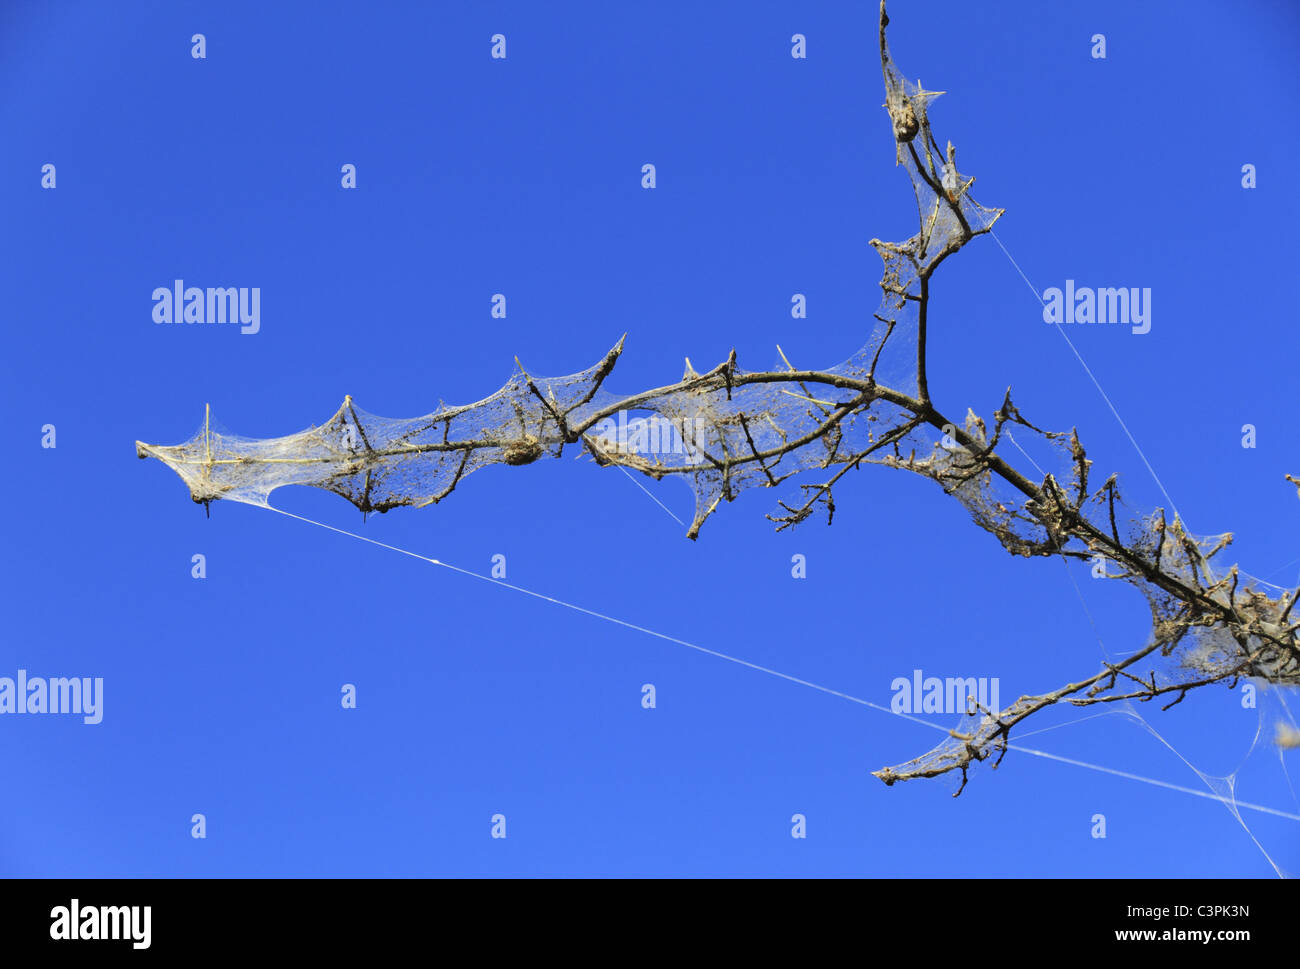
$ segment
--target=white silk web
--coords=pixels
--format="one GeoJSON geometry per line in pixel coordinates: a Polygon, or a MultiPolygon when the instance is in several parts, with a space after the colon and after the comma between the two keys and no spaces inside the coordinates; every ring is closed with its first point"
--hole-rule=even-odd
{"type": "MultiPolygon", "coordinates": [[[[402,420],[365,413],[348,398],[324,424],[279,438],[251,439],[228,433],[207,413],[197,434],[169,448],[137,442],[137,456],[158,458],[183,479],[194,502],[233,501],[269,508],[270,493],[284,485],[307,485],[340,494],[365,513],[436,504],[449,496],[466,476],[489,465],[519,466],[579,448],[598,464],[688,483],[695,500],[691,539],[720,505],[752,487],[776,488],[797,477],[800,484],[772,518],[779,530],[798,525],[819,509],[833,515],[832,487],[847,472],[869,464],[912,472],[935,482],[1013,555],[1100,563],[1105,579],[1139,588],[1150,606],[1151,627],[1144,644],[1112,653],[1102,644],[1102,670],[1079,683],[965,716],[938,746],[919,757],[875,772],[886,783],[946,775],[964,786],[971,770],[1014,751],[1050,756],[1014,743],[1022,722],[1048,708],[1087,706],[1135,720],[1187,764],[1251,835],[1279,875],[1284,872],[1243,817],[1238,782],[1266,751],[1280,759],[1289,807],[1248,804],[1252,813],[1290,825],[1300,814],[1285,760],[1300,734],[1291,710],[1300,673],[1295,595],[1220,562],[1230,536],[1197,537],[1160,509],[1139,516],[1126,510],[1115,475],[1098,483],[1077,433],[1044,431],[1026,420],[1008,394],[988,422],[970,410],[961,427],[945,426],[930,403],[924,368],[929,281],[942,261],[991,228],[1002,212],[973,201],[973,179],[958,171],[954,145],[942,147],[931,131],[928,108],[938,94],[905,79],[888,52],[882,3],[880,43],[887,113],[899,163],[907,172],[917,202],[918,232],[903,243],[871,241],[884,263],[882,293],[866,344],[842,364],[823,371],[785,370],[746,371],[731,358],[702,374],[689,365],[675,384],[622,398],[602,388],[622,352],[622,339],[596,365],[568,377],[536,377],[518,365],[502,388],[481,401],[402,420]],[[1153,725],[1149,709],[1179,703],[1189,691],[1225,686],[1254,690],[1259,720],[1239,764],[1224,774],[1203,770],[1186,757],[1153,725]],[[633,448],[625,424],[613,431],[609,421],[621,413],[659,421],[673,447],[633,448]],[[1016,472],[1003,458],[1008,443],[1025,455],[1037,474],[1016,472]],[[829,472],[829,480],[805,483],[808,472],[829,472]]],[[[857,702],[877,705],[545,595],[541,598],[857,702]]]]}

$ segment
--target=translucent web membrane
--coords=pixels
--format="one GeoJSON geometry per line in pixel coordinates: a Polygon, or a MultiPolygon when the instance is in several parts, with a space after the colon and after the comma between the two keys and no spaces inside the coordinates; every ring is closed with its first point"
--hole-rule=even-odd
{"type": "Polygon", "coordinates": [[[195,503],[230,500],[265,506],[272,491],[285,485],[307,485],[338,493],[367,514],[404,506],[421,507],[443,500],[467,474],[491,464],[522,465],[559,453],[570,438],[570,424],[579,422],[622,349],[621,340],[598,365],[575,375],[553,378],[532,377],[519,366],[500,390],[476,404],[443,408],[419,418],[394,419],[371,414],[354,405],[350,395],[325,423],[291,435],[270,439],[251,439],[226,432],[207,414],[199,431],[184,444],[164,448],[137,442],[137,455],[161,459],[184,480],[195,503]]]}
{"type": "MultiPolygon", "coordinates": [[[[200,430],[184,444],[168,447],[137,443],[138,456],[159,458],[184,479],[195,502],[227,500],[264,504],[274,489],[291,484],[322,488],[342,495],[364,512],[430,505],[446,498],[466,475],[491,464],[520,465],[561,454],[566,445],[583,446],[600,465],[620,465],[658,479],[677,475],[691,484],[696,510],[688,533],[693,539],[708,516],[748,487],[772,487],[803,471],[846,465],[916,426],[919,418],[891,400],[919,394],[919,336],[928,276],[940,262],[974,236],[988,231],[1002,211],[978,205],[967,193],[973,181],[957,172],[952,144],[942,151],[930,130],[927,105],[937,95],[905,80],[888,55],[882,26],[881,46],[888,115],[895,135],[898,161],[909,174],[918,207],[918,233],[902,243],[871,242],[884,261],[881,297],[866,344],[841,365],[817,373],[816,381],[740,369],[734,356],[702,375],[689,364],[678,384],[620,399],[599,389],[623,350],[621,340],[596,366],[566,377],[533,377],[520,364],[501,389],[479,402],[401,420],[363,412],[349,396],[325,424],[280,438],[256,440],[224,432],[208,413],[200,430]],[[621,410],[646,415],[659,439],[651,448],[630,447],[625,434],[612,433],[605,419],[621,410]],[[846,378],[853,386],[834,387],[835,378],[846,378]]],[[[811,510],[786,508],[799,520],[811,510]]],[[[799,373],[786,361],[786,373],[799,373]]]]}
{"type": "MultiPolygon", "coordinates": [[[[1173,747],[1140,711],[1137,704],[1153,700],[1166,710],[1195,688],[1219,684],[1234,689],[1249,681],[1260,691],[1259,721],[1242,765],[1260,749],[1279,756],[1300,744],[1300,733],[1288,702],[1300,680],[1297,624],[1288,590],[1218,562],[1232,535],[1197,537],[1161,510],[1135,517],[1123,503],[1115,475],[1100,483],[1090,480],[1091,463],[1075,433],[1045,432],[1026,421],[1007,397],[990,425],[969,411],[958,443],[955,431],[936,442],[932,432],[915,431],[868,459],[870,463],[909,471],[933,480],[965,507],[976,524],[996,537],[1010,553],[1021,556],[1060,556],[1089,563],[1100,577],[1136,586],[1148,601],[1152,625],[1144,647],[1121,658],[1105,657],[1098,675],[1047,694],[1024,696],[998,711],[972,706],[941,743],[922,756],[875,772],[886,783],[959,771],[964,785],[969,768],[991,759],[995,766],[1006,752],[1014,728],[1027,718],[1051,705],[1100,706],[1133,717],[1193,769],[1250,833],[1235,803],[1238,769],[1222,777],[1200,769],[1173,747]],[[989,469],[990,457],[1010,440],[1043,476],[1035,494],[1029,497],[989,469]]],[[[1287,790],[1294,805],[1295,792],[1287,776],[1287,790]]]]}
{"type": "MultiPolygon", "coordinates": [[[[783,370],[747,371],[732,356],[704,374],[689,364],[677,383],[630,396],[617,397],[601,387],[622,353],[622,340],[589,369],[564,377],[534,377],[519,364],[501,389],[479,402],[398,420],[361,411],[349,397],[324,424],[277,439],[250,439],[225,432],[208,414],[191,440],[169,448],[136,442],[138,456],[159,458],[184,480],[195,502],[231,500],[267,507],[270,494],[283,485],[306,485],[338,493],[365,513],[433,504],[445,499],[466,475],[489,465],[521,466],[579,447],[601,466],[615,465],[658,479],[675,476],[688,483],[695,497],[691,539],[717,507],[751,487],[777,487],[804,471],[829,472],[826,480],[800,486],[772,517],[779,529],[798,524],[819,508],[833,515],[831,487],[847,471],[872,463],[914,472],[936,481],[1014,555],[1107,560],[1107,578],[1138,586],[1150,604],[1153,627],[1145,645],[1076,685],[966,717],[943,743],[922,757],[876,772],[886,783],[961,771],[1006,752],[1009,732],[1028,716],[1057,702],[1135,710],[1131,701],[1163,697],[1166,704],[1198,686],[1252,679],[1286,691],[1300,681],[1295,621],[1286,592],[1216,561],[1230,537],[1198,538],[1160,511],[1136,518],[1123,506],[1114,475],[1101,484],[1089,478],[1090,463],[1075,433],[1041,431],[1023,418],[1008,395],[988,425],[974,413],[936,444],[923,367],[929,279],[940,263],[974,237],[989,231],[1002,212],[975,203],[951,142],[942,148],[931,132],[928,107],[939,94],[905,80],[887,52],[883,3],[880,40],[888,117],[900,166],[908,172],[917,204],[918,232],[904,242],[870,242],[883,260],[882,293],[865,345],[841,364],[824,371],[800,371],[782,355],[783,370]],[[1008,482],[1001,456],[1014,431],[1053,468],[1034,481],[1008,482]],[[642,415],[635,434],[614,419],[621,412],[642,415]]],[[[1202,774],[1213,790],[1233,790],[1231,780],[1202,774]]]]}

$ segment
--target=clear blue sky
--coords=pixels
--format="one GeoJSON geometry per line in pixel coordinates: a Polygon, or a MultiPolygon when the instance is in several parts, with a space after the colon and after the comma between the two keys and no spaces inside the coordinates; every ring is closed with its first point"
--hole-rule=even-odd
{"type": "MultiPolygon", "coordinates": [[[[162,464],[136,461],[133,442],[180,443],[201,423],[205,402],[230,430],[266,438],[325,421],[347,393],[371,413],[406,417],[481,398],[503,383],[516,355],[537,374],[586,368],[627,331],[627,349],[606,387],[625,394],[676,380],[684,358],[712,367],[734,346],[744,368],[773,366],[778,342],[799,366],[832,366],[864,343],[878,299],[879,260],[866,241],[911,236],[916,214],[882,106],[873,3],[468,4],[7,3],[0,7],[0,209],[3,213],[5,536],[0,676],[103,676],[105,717],[1,716],[0,874],[1272,875],[1270,863],[1219,802],[1014,752],[954,800],[946,780],[885,787],[868,772],[924,752],[942,735],[924,727],[246,505],[216,503],[210,521],[162,464]],[[180,278],[193,285],[261,287],[261,332],[153,324],[151,292],[180,278]],[[791,294],[807,294],[808,319],[791,319],[791,294]],[[358,709],[341,709],[341,684],[357,685],[358,709]],[[489,58],[492,34],[507,36],[507,59],[489,58]],[[357,165],[358,188],[340,188],[342,164],[357,165]],[[207,816],[207,840],[190,838],[192,814],[207,816]],[[508,296],[507,320],[488,315],[496,292],[508,296]],[[790,58],[793,33],[807,35],[807,59],[790,58]],[[658,188],[639,187],[644,163],[657,165],[658,188]],[[190,57],[193,33],[206,34],[207,59],[190,57]],[[657,686],[657,709],[640,707],[643,683],[657,686]],[[207,556],[207,579],[190,578],[193,554],[207,556]],[[495,813],[507,816],[507,839],[489,837],[495,813]],[[807,816],[807,839],[790,837],[793,814],[807,816]],[[56,165],[57,188],[41,189],[44,164],[56,165]]],[[[1016,3],[895,3],[891,46],[907,76],[946,92],[930,115],[983,202],[1008,209],[998,233],[1038,291],[1065,283],[1152,288],[1152,332],[1077,326],[1070,333],[1194,531],[1236,531],[1235,560],[1277,583],[1296,582],[1300,505],[1282,473],[1297,474],[1293,279],[1298,15],[1291,3],[1016,3]],[[1092,34],[1107,35],[1107,59],[1090,58],[1092,34]],[[1240,447],[1244,423],[1257,426],[1258,447],[1240,447]],[[1245,163],[1257,166],[1258,188],[1240,187],[1245,163]]],[[[621,472],[566,458],[477,473],[440,507],[369,517],[329,493],[286,488],[275,505],[482,573],[504,553],[509,581],[887,706],[895,676],[998,676],[1004,703],[1094,672],[1101,638],[1114,653],[1142,645],[1148,622],[1136,591],[1074,571],[1087,611],[1060,561],[1012,559],[930,483],[878,468],[848,477],[835,516],[777,536],[764,516],[793,491],[750,491],[707,523],[697,543],[621,472]],[[807,579],[790,577],[793,554],[807,556],[807,579]]],[[[1116,470],[1139,511],[1164,503],[1137,453],[1007,257],[986,237],[943,266],[934,283],[930,385],[944,411],[992,413],[1009,384],[1023,413],[1042,427],[1078,427],[1100,476],[1116,470]]],[[[1029,747],[1205,791],[1180,757],[1124,716],[1105,716],[1025,739],[1029,747]]],[[[1197,768],[1216,775],[1237,769],[1259,721],[1223,688],[1145,716],[1197,768]]],[[[1241,799],[1300,812],[1276,753],[1264,744],[1238,778],[1241,799]]],[[[1299,822],[1243,811],[1256,836],[1283,869],[1300,871],[1299,822]]],[[[687,488],[645,482],[678,518],[691,514],[687,488]]],[[[1064,709],[1025,729],[1079,719],[1064,709]]]]}

